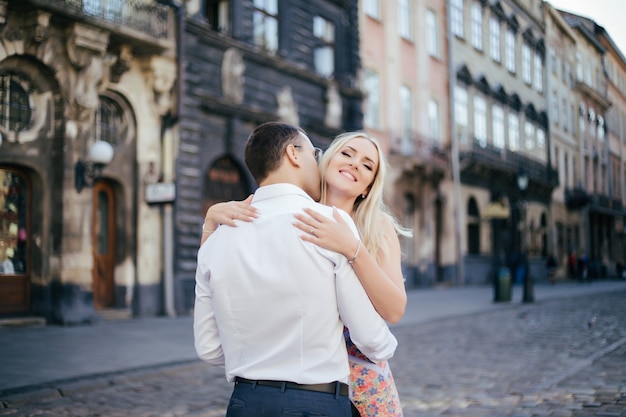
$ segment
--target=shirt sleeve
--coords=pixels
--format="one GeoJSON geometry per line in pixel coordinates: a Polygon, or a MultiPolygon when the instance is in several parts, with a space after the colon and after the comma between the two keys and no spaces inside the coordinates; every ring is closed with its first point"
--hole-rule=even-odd
{"type": "Polygon", "coordinates": [[[219,366],[224,366],[225,361],[214,311],[210,286],[210,271],[206,267],[201,260],[203,250],[201,248],[198,255],[198,264],[196,272],[195,299],[193,328],[194,334],[194,345],[199,358],[212,365],[219,366]]]}
{"type": "MultiPolygon", "coordinates": [[[[397,346],[397,341],[391,332],[387,324],[378,313],[373,306],[352,267],[344,256],[339,255],[335,267],[337,298],[339,313],[342,321],[349,330],[351,339],[363,354],[373,361],[380,361],[390,359],[393,355],[397,346]]],[[[352,219],[348,217],[347,221],[351,224],[356,236],[358,235],[352,219]]]]}

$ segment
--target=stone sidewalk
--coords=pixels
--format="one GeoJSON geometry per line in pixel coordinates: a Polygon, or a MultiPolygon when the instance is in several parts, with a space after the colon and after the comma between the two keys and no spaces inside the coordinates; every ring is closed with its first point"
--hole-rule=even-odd
{"type": "MultiPolygon", "coordinates": [[[[493,304],[490,288],[458,288],[411,291],[407,315],[393,330],[400,342],[396,355],[391,362],[406,416],[562,416],[566,417],[609,416],[626,416],[626,282],[595,282],[590,285],[564,284],[536,287],[536,303],[520,304],[521,292],[516,289],[513,302],[493,304]]],[[[1,379],[8,388],[0,391],[0,416],[223,416],[231,387],[224,379],[223,370],[207,366],[196,359],[194,352],[186,350],[191,340],[190,318],[137,320],[73,328],[8,329],[0,330],[1,379]],[[18,376],[18,368],[36,382],[27,385],[8,382],[8,369],[18,376]],[[63,369],[76,376],[53,379],[52,369],[63,369]],[[107,368],[98,361],[108,356],[118,366],[107,368]],[[48,374],[32,364],[46,364],[48,374]],[[19,367],[7,360],[22,358],[19,367]],[[29,342],[36,345],[18,352],[29,342]],[[70,357],[80,351],[85,353],[77,358],[70,357]]]]}

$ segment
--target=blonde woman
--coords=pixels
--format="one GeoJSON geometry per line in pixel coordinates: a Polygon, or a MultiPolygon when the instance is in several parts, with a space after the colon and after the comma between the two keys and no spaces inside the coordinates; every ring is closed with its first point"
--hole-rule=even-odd
{"type": "MultiPolygon", "coordinates": [[[[410,232],[400,227],[396,221],[389,213],[383,201],[383,187],[387,170],[387,162],[377,141],[363,132],[349,132],[338,136],[331,144],[320,160],[320,170],[322,177],[321,202],[343,210],[353,217],[362,239],[357,240],[336,210],[332,220],[308,209],[305,214],[296,216],[295,226],[303,232],[302,239],[342,254],[349,260],[374,306],[381,316],[390,323],[397,323],[404,314],[407,300],[401,268],[401,255],[399,235],[410,236],[410,232]]],[[[387,362],[372,363],[351,343],[347,329],[346,337],[351,368],[351,399],[362,416],[403,416],[396,387],[387,362]]],[[[249,198],[242,202],[229,202],[216,204],[207,211],[203,230],[202,243],[219,224],[236,225],[235,220],[251,221],[259,214],[251,207],[249,198]]]]}

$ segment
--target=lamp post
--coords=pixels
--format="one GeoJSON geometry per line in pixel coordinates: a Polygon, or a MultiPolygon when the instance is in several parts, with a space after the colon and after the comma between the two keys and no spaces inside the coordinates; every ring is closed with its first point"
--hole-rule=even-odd
{"type": "Polygon", "coordinates": [[[88,159],[85,161],[79,159],[75,165],[75,188],[78,193],[80,193],[84,187],[88,187],[93,186],[94,182],[101,177],[103,168],[110,163],[113,158],[114,152],[112,146],[107,142],[99,140],[97,141],[91,146],[88,159]]]}
{"type": "Polygon", "coordinates": [[[520,250],[522,257],[523,273],[523,294],[522,303],[530,303],[534,302],[534,294],[532,278],[529,272],[528,252],[526,224],[527,208],[527,202],[525,196],[525,194],[529,184],[529,178],[523,169],[518,173],[517,182],[518,188],[520,192],[520,214],[522,227],[520,233],[520,250]]]}

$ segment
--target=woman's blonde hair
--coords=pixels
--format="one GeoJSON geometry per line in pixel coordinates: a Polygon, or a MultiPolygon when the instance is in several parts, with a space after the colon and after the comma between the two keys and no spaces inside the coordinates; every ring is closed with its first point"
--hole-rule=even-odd
{"type": "Polygon", "coordinates": [[[326,204],[327,190],[326,173],[331,159],[350,141],[357,138],[362,138],[368,140],[375,146],[379,159],[378,168],[370,185],[365,197],[358,196],[354,203],[352,216],[359,232],[363,243],[369,252],[380,265],[388,255],[388,246],[384,236],[383,219],[388,218],[392,223],[397,233],[404,236],[412,236],[411,231],[400,226],[383,201],[383,189],[388,167],[387,161],[377,140],[364,132],[348,132],[341,134],[335,138],[323,155],[319,165],[321,174],[321,202],[326,204]]]}

